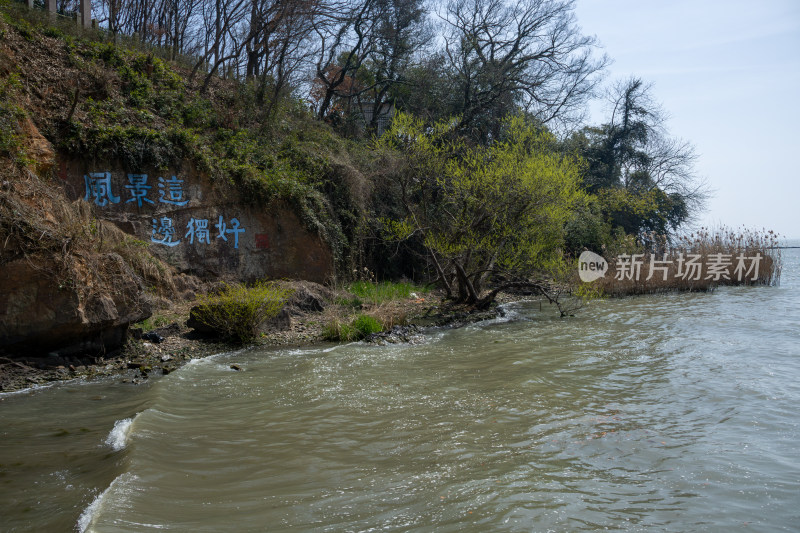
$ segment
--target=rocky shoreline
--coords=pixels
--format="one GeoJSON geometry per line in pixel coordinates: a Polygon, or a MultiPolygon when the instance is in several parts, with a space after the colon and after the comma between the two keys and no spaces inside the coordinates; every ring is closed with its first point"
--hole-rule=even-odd
{"type": "MultiPolygon", "coordinates": [[[[164,326],[146,332],[132,327],[129,338],[124,348],[105,356],[87,359],[59,356],[55,354],[36,357],[0,357],[0,393],[19,391],[60,381],[114,376],[124,383],[142,383],[152,378],[169,374],[192,360],[243,348],[211,338],[205,337],[186,325],[190,310],[184,305],[180,310],[171,309],[169,315],[181,317],[164,326]]],[[[428,328],[455,327],[498,317],[498,307],[480,311],[461,306],[449,305],[432,296],[427,298],[392,302],[393,306],[400,307],[407,317],[405,325],[396,325],[382,332],[369,335],[363,342],[377,344],[418,342],[428,328]]],[[[323,333],[326,314],[324,310],[297,314],[290,317],[282,324],[264,332],[257,342],[248,346],[303,347],[328,342],[323,333]]],[[[524,296],[504,297],[500,303],[528,298],[524,296]]]]}

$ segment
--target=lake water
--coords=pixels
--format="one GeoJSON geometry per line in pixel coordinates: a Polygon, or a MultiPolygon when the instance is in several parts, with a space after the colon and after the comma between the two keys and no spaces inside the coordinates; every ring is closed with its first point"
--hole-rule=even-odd
{"type": "Polygon", "coordinates": [[[709,294],[678,294],[595,301],[573,318],[559,319],[554,309],[534,303],[508,304],[506,318],[454,330],[432,331],[415,344],[379,347],[356,344],[293,350],[247,350],[199,360],[165,377],[140,386],[120,384],[117,380],[65,383],[34,391],[0,396],[0,530],[123,532],[156,530],[209,532],[272,531],[797,531],[800,523],[800,250],[785,250],[781,286],[724,288],[709,294]]]}

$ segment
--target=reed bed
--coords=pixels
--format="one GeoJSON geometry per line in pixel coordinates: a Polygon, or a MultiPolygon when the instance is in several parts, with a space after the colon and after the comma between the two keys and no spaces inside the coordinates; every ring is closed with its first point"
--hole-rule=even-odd
{"type": "Polygon", "coordinates": [[[723,285],[779,285],[781,270],[780,236],[772,231],[741,228],[737,230],[723,227],[716,229],[703,228],[693,233],[675,238],[669,247],[666,239],[653,235],[648,236],[649,247],[641,246],[638,252],[620,254],[614,257],[605,257],[609,264],[607,274],[593,283],[606,295],[614,296],[681,291],[708,291],[723,285]]]}

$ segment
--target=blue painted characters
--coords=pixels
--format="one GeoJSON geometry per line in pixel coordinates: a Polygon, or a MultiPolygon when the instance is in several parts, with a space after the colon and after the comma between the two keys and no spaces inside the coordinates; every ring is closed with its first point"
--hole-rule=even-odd
{"type": "MultiPolygon", "coordinates": [[[[185,230],[179,230],[180,224],[171,216],[153,216],[150,243],[172,247],[183,243],[196,246],[201,245],[209,245],[218,240],[231,244],[235,250],[239,248],[240,234],[247,232],[237,217],[227,220],[221,213],[212,227],[216,230],[216,235],[212,233],[209,219],[192,217],[185,223],[185,230]]],[[[148,175],[143,173],[127,173],[127,182],[119,190],[126,189],[129,196],[124,203],[135,203],[138,208],[150,206],[154,208],[159,204],[183,207],[189,204],[191,199],[187,196],[184,187],[184,181],[175,176],[157,178],[157,197],[148,175]]],[[[85,194],[84,201],[92,201],[97,207],[108,207],[121,203],[121,197],[115,194],[112,182],[112,174],[108,172],[94,172],[84,175],[85,194]]]]}
{"type": "Polygon", "coordinates": [[[83,200],[88,202],[91,197],[96,205],[103,207],[111,203],[115,204],[120,202],[120,198],[113,194],[111,186],[111,174],[108,172],[97,172],[84,175],[84,179],[86,192],[83,200]]]}

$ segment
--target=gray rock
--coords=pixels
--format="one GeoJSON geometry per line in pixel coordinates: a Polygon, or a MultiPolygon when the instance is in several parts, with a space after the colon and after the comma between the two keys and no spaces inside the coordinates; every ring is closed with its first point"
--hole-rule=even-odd
{"type": "Polygon", "coordinates": [[[291,317],[289,309],[287,305],[274,317],[266,321],[259,326],[259,332],[266,333],[273,331],[284,331],[290,329],[291,325],[291,317]]]}
{"type": "Polygon", "coordinates": [[[300,281],[293,284],[295,291],[290,298],[287,304],[290,314],[300,314],[308,312],[322,312],[333,298],[333,292],[329,289],[320,284],[308,281],[300,281]]]}
{"type": "Polygon", "coordinates": [[[404,343],[417,343],[422,333],[422,329],[412,324],[407,326],[394,326],[391,330],[382,332],[375,333],[368,335],[364,338],[364,342],[376,344],[380,345],[404,343]]]}
{"type": "Polygon", "coordinates": [[[187,327],[194,329],[198,333],[209,335],[213,335],[217,332],[200,319],[201,314],[201,306],[193,306],[190,311],[189,317],[186,323],[187,327]]]}

